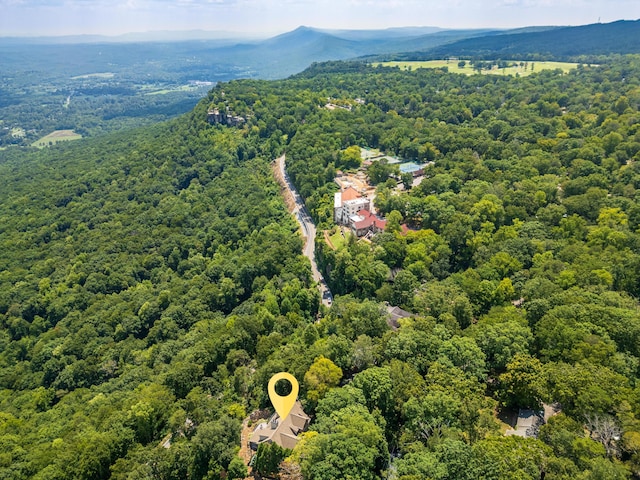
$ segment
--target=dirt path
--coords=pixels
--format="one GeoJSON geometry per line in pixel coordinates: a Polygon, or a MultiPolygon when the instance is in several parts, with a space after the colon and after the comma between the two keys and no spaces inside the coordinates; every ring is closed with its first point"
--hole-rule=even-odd
{"type": "Polygon", "coordinates": [[[330,238],[329,233],[327,230],[324,230],[324,237],[327,244],[332,250],[336,250],[336,248],[330,238]]]}
{"type": "MultiPolygon", "coordinates": [[[[242,423],[241,440],[241,446],[238,455],[243,461],[247,465],[248,465],[254,452],[250,448],[248,443],[251,436],[253,432],[253,427],[248,426],[249,418],[248,416],[242,423]]],[[[248,475],[245,480],[253,480],[252,469],[251,467],[248,467],[248,475]]]]}

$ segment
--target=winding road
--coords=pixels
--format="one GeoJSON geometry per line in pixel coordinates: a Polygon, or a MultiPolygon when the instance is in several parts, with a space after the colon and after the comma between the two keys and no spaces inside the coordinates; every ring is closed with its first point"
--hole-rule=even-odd
{"type": "Polygon", "coordinates": [[[333,297],[325,280],[322,274],[319,270],[315,258],[315,249],[316,227],[301,197],[292,183],[286,171],[285,164],[285,154],[276,160],[277,166],[280,172],[284,184],[296,204],[292,212],[300,225],[305,242],[303,249],[303,254],[309,259],[311,263],[313,279],[317,282],[321,294],[322,302],[325,306],[331,306],[333,301],[333,297]]]}

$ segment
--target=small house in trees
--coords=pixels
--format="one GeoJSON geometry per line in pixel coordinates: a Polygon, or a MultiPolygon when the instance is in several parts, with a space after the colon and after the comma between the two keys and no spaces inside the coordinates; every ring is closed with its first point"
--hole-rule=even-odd
{"type": "Polygon", "coordinates": [[[520,409],[518,415],[515,428],[506,431],[504,436],[518,436],[526,438],[537,438],[539,427],[545,423],[543,418],[544,412],[540,412],[529,409],[520,409]]]}
{"type": "Polygon", "coordinates": [[[394,330],[398,329],[400,325],[400,320],[406,318],[414,317],[415,315],[397,306],[392,306],[386,302],[387,318],[387,322],[390,327],[394,330]]]}
{"type": "Polygon", "coordinates": [[[270,443],[275,443],[286,449],[293,449],[296,445],[298,441],[298,435],[307,429],[310,421],[310,417],[306,415],[299,400],[297,400],[288,416],[284,420],[280,418],[278,414],[274,413],[266,423],[262,423],[257,426],[249,440],[249,446],[253,451],[257,451],[259,444],[267,442],[270,443]]]}

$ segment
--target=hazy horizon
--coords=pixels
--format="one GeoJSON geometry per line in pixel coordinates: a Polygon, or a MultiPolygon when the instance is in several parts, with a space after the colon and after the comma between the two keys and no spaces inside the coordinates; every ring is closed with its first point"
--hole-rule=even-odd
{"type": "Polygon", "coordinates": [[[267,36],[290,31],[301,25],[322,29],[379,29],[426,25],[444,28],[515,28],[528,26],[581,25],[600,22],[605,23],[623,19],[632,20],[640,18],[640,3],[635,0],[488,0],[484,2],[469,0],[453,0],[447,2],[424,0],[272,0],[0,0],[3,14],[0,18],[0,36],[38,37],[42,36],[93,35],[118,36],[128,34],[195,31],[220,32],[238,36],[267,36]]]}

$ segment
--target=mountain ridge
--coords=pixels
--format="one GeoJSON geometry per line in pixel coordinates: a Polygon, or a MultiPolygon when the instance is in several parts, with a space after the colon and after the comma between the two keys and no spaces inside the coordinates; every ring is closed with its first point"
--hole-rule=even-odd
{"type": "Polygon", "coordinates": [[[560,57],[640,52],[640,20],[620,20],[615,22],[576,26],[531,26],[512,29],[446,29],[438,27],[403,27],[378,30],[333,30],[304,26],[267,38],[220,31],[216,32],[202,31],[133,33],[111,37],[97,35],[23,38],[13,37],[0,37],[0,46],[27,45],[119,45],[123,43],[144,45],[151,51],[158,49],[157,56],[163,52],[159,44],[171,45],[170,51],[199,54],[201,64],[220,64],[235,65],[262,78],[279,78],[299,72],[314,62],[358,58],[375,58],[379,60],[422,60],[444,58],[449,56],[498,58],[531,56],[560,57]],[[288,58],[288,63],[282,62],[282,58],[288,58]]]}
{"type": "MultiPolygon", "coordinates": [[[[515,55],[534,55],[557,58],[568,58],[583,55],[604,55],[614,53],[624,54],[640,52],[640,20],[619,20],[611,23],[597,23],[588,25],[560,27],[542,31],[506,32],[478,38],[465,38],[453,43],[439,45],[429,50],[425,57],[416,59],[432,59],[450,56],[496,58],[504,58],[515,55]]],[[[411,52],[404,56],[409,59],[411,52]]]]}
{"type": "MultiPolygon", "coordinates": [[[[532,56],[554,58],[567,58],[588,55],[594,56],[611,53],[640,53],[640,21],[620,20],[612,23],[587,25],[576,27],[533,26],[510,30],[489,29],[467,30],[440,30],[417,36],[396,37],[394,32],[390,37],[384,38],[384,31],[376,38],[372,32],[362,31],[351,34],[338,31],[329,32],[325,30],[304,26],[260,42],[233,47],[219,48],[216,54],[229,60],[240,58],[241,51],[246,62],[261,66],[255,68],[266,78],[276,78],[285,74],[298,73],[312,63],[329,60],[368,59],[401,59],[412,60],[445,58],[452,56],[499,58],[532,56]],[[282,58],[288,59],[285,65],[282,58]]],[[[407,33],[417,33],[417,29],[409,29],[407,33]]]]}

